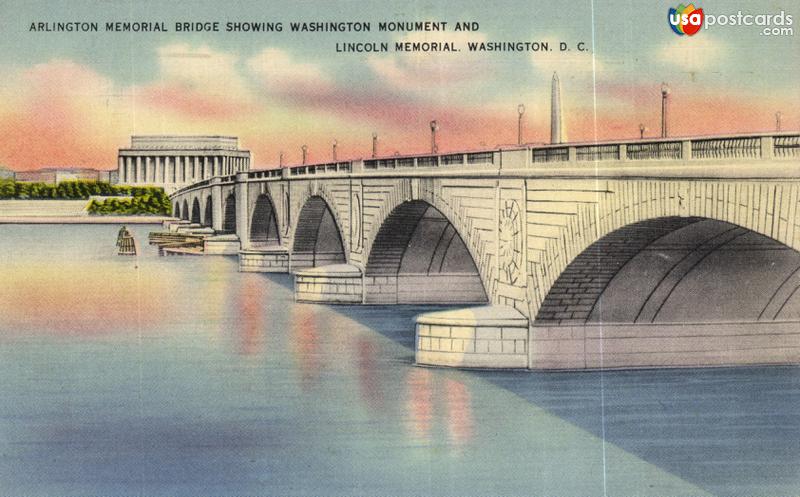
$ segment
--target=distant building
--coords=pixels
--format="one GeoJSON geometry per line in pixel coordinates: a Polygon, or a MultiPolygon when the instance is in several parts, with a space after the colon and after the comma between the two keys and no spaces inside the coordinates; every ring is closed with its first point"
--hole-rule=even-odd
{"type": "Polygon", "coordinates": [[[2,167],[0,167],[0,180],[6,179],[14,180],[15,178],[15,172],[2,167]]]}
{"type": "Polygon", "coordinates": [[[36,170],[19,172],[15,173],[15,180],[21,182],[37,182],[49,184],[56,184],[65,181],[87,180],[90,181],[106,181],[101,177],[108,172],[89,168],[67,167],[49,167],[36,170]]]}
{"type": "Polygon", "coordinates": [[[213,176],[228,175],[249,170],[251,157],[250,151],[238,149],[238,138],[223,136],[168,136],[131,136],[131,147],[119,150],[117,170],[120,184],[160,186],[170,193],[184,186],[213,176]]]}

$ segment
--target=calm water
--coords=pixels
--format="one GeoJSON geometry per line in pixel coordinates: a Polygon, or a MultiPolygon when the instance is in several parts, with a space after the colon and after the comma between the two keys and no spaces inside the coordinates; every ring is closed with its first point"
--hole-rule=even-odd
{"type": "MultiPolygon", "coordinates": [[[[413,367],[413,316],[434,307],[353,307],[294,304],[289,275],[238,274],[234,257],[160,257],[148,246],[137,260],[112,255],[118,226],[0,226],[0,496],[54,495],[550,495],[796,495],[800,490],[800,370],[796,367],[554,374],[469,372],[413,367]]],[[[144,241],[151,227],[133,227],[138,239],[144,241]]]]}

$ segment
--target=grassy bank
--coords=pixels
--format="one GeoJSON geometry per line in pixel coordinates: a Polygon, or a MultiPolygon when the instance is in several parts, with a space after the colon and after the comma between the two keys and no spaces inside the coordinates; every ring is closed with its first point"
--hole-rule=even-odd
{"type": "Polygon", "coordinates": [[[107,182],[78,180],[62,182],[56,185],[41,183],[18,182],[11,180],[0,180],[0,199],[37,200],[73,200],[88,199],[92,196],[112,197],[102,200],[93,199],[86,209],[90,215],[170,215],[171,207],[168,197],[162,188],[152,187],[136,187],[117,185],[112,185],[107,182]]]}

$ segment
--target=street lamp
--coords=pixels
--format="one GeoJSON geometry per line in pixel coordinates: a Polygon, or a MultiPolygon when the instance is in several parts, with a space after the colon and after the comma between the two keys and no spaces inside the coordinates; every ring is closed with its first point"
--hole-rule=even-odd
{"type": "Polygon", "coordinates": [[[775,115],[776,121],[776,131],[779,132],[781,131],[781,120],[782,114],[779,110],[775,115]]]}
{"type": "Polygon", "coordinates": [[[302,148],[302,164],[305,165],[307,161],[307,149],[308,149],[307,145],[302,145],[301,150],[302,148]]]}
{"type": "Polygon", "coordinates": [[[373,132],[372,137],[372,158],[376,158],[377,156],[377,148],[378,136],[377,132],[373,132]]]}
{"type": "Polygon", "coordinates": [[[645,130],[646,132],[646,128],[641,122],[639,125],[640,137],[640,139],[643,139],[644,135],[645,130]]]}
{"type": "Polygon", "coordinates": [[[337,147],[338,143],[336,139],[334,139],[332,145],[332,158],[333,162],[336,162],[337,160],[337,147]]]}
{"type": "Polygon", "coordinates": [[[668,97],[670,92],[670,88],[666,83],[662,83],[661,88],[662,99],[661,126],[661,137],[665,139],[668,135],[668,115],[667,117],[668,109],[668,97]]]}
{"type": "Polygon", "coordinates": [[[431,153],[435,155],[438,151],[438,147],[436,141],[436,133],[439,129],[438,124],[436,120],[430,121],[431,137],[431,153]]]}
{"type": "Polygon", "coordinates": [[[519,104],[517,108],[518,116],[518,145],[522,145],[523,141],[522,128],[523,119],[523,115],[525,111],[525,107],[523,104],[519,104]]]}

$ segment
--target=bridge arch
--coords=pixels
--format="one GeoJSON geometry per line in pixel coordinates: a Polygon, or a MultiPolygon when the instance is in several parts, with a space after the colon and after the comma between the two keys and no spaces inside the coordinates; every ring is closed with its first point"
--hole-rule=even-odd
{"type": "Polygon", "coordinates": [[[313,195],[306,200],[296,219],[291,255],[291,265],[294,269],[346,263],[347,259],[340,227],[328,202],[321,195],[313,195]]]}
{"type": "Polygon", "coordinates": [[[195,197],[192,203],[191,219],[191,223],[202,224],[200,202],[199,197],[195,197]]]}
{"type": "Polygon", "coordinates": [[[189,220],[190,216],[188,200],[184,198],[182,209],[181,211],[182,215],[181,219],[185,220],[189,220]]]}
{"type": "Polygon", "coordinates": [[[203,218],[203,225],[207,227],[213,227],[213,203],[212,196],[208,195],[205,200],[205,204],[203,218]]]}
{"type": "MultiPolygon", "coordinates": [[[[551,317],[545,309],[541,315],[540,308],[553,302],[550,293],[564,283],[563,274],[567,279],[575,269],[569,265],[585,263],[587,253],[597,257],[604,251],[598,248],[615,240],[619,245],[624,241],[631,250],[645,231],[658,232],[665,236],[690,224],[705,222],[707,228],[735,230],[747,239],[757,239],[759,245],[777,244],[782,251],[799,251],[800,245],[791,215],[792,203],[797,204],[797,187],[789,182],[722,182],[710,180],[676,181],[616,180],[599,183],[604,187],[601,191],[573,190],[568,191],[536,190],[551,209],[562,211],[558,214],[548,214],[547,222],[560,219],[547,228],[553,232],[538,240],[535,260],[528,263],[527,286],[528,316],[546,323],[551,317]],[[567,195],[578,200],[563,200],[567,195]]],[[[528,224],[528,236],[538,236],[540,227],[528,224]]],[[[672,236],[686,236],[699,225],[672,236]]],[[[669,314],[665,312],[651,322],[667,319],[669,314]]],[[[569,322],[563,313],[558,321],[569,322]]],[[[645,312],[638,320],[645,323],[645,312]]],[[[734,243],[727,247],[732,250],[737,247],[734,243]]],[[[529,212],[527,222],[533,221],[529,212]]]]}
{"type": "Polygon", "coordinates": [[[473,257],[458,230],[441,211],[429,203],[421,200],[413,200],[401,203],[391,211],[380,226],[372,243],[364,273],[364,301],[369,303],[488,303],[487,292],[473,257]]]}
{"type": "Polygon", "coordinates": [[[181,202],[177,201],[174,203],[173,210],[173,217],[180,219],[181,217],[181,212],[180,203],[181,202]]]}
{"type": "Polygon", "coordinates": [[[259,195],[256,200],[251,216],[250,235],[250,242],[255,246],[261,246],[280,245],[280,237],[275,206],[269,194],[264,193],[259,195]]]}
{"type": "Polygon", "coordinates": [[[236,233],[237,228],[236,223],[236,198],[234,192],[232,191],[225,197],[224,205],[223,225],[222,226],[223,232],[230,233],[236,233]]]}
{"type": "Polygon", "coordinates": [[[730,223],[698,217],[673,216],[637,222],[615,230],[592,244],[571,262],[552,285],[536,315],[534,325],[633,324],[644,325],[669,323],[744,322],[800,320],[800,252],[766,236],[730,223]]]}

